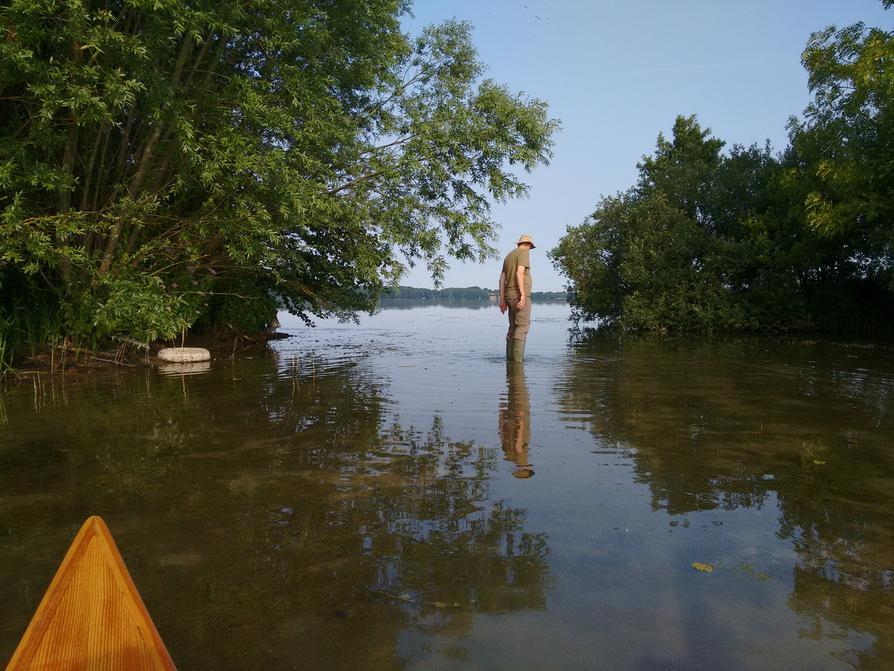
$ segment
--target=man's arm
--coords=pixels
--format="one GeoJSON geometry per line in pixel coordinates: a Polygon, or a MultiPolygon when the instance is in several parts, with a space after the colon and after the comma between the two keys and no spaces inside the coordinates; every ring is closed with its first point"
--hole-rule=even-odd
{"type": "Polygon", "coordinates": [[[517,308],[521,310],[525,307],[526,296],[524,292],[525,290],[524,284],[525,266],[519,265],[516,270],[516,281],[520,297],[518,301],[517,308]]]}
{"type": "Polygon", "coordinates": [[[501,313],[505,313],[508,306],[505,299],[505,285],[506,275],[505,271],[501,271],[499,282],[499,302],[501,313]]]}

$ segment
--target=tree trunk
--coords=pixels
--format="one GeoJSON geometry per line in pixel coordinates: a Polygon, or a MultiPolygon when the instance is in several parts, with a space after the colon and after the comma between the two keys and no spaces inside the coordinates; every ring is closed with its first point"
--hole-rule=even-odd
{"type": "MultiPolygon", "coordinates": [[[[93,176],[94,172],[97,168],[97,161],[101,153],[105,152],[100,150],[104,139],[108,139],[109,123],[105,120],[97,130],[96,137],[87,168],[84,175],[84,180],[81,192],[81,199],[80,210],[87,211],[89,207],[91,192],[93,184],[93,176]]],[[[100,170],[103,164],[100,161],[100,170]]]]}
{"type": "MultiPolygon", "coordinates": [[[[68,183],[63,185],[58,197],[57,212],[62,215],[71,208],[72,193],[74,189],[74,167],[78,138],[78,127],[74,115],[71,115],[62,162],[62,170],[68,178],[68,183]]],[[[64,282],[68,283],[70,268],[69,260],[62,254],[59,259],[60,273],[64,282]]],[[[68,246],[68,239],[60,234],[57,227],[55,235],[55,245],[58,250],[68,246]]]]}
{"type": "MultiPolygon", "coordinates": [[[[127,187],[128,192],[133,196],[137,197],[145,192],[144,185],[156,150],[165,130],[165,125],[163,121],[158,121],[152,127],[149,135],[142,149],[139,163],[135,172],[127,187]]],[[[110,270],[113,258],[124,237],[126,226],[126,221],[118,220],[107,242],[100,266],[100,273],[105,274],[110,270]]],[[[184,67],[187,60],[193,49],[193,38],[188,34],[184,39],[179,50],[170,82],[169,90],[171,96],[175,95],[175,91],[181,80],[184,67]]],[[[122,154],[127,151],[127,144],[122,145],[122,154]]]]}

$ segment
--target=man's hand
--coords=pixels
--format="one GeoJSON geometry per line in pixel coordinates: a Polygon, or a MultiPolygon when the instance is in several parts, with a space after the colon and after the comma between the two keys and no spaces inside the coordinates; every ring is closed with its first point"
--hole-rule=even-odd
{"type": "Polygon", "coordinates": [[[526,297],[523,295],[521,295],[517,303],[517,309],[522,311],[525,307],[526,301],[526,297]]]}
{"type": "Polygon", "coordinates": [[[503,314],[504,314],[508,308],[508,306],[504,298],[500,302],[499,307],[502,315],[503,314]]]}

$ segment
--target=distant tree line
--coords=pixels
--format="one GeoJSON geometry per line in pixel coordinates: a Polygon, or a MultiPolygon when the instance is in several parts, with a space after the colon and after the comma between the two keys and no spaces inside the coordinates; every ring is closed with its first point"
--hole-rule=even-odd
{"type": "Polygon", "coordinates": [[[423,262],[436,280],[442,278],[449,259],[488,259],[496,231],[489,204],[522,196],[528,189],[519,176],[548,160],[557,123],[548,117],[546,105],[485,78],[466,23],[449,21],[410,37],[401,30],[401,17],[410,11],[410,0],[260,0],[252,3],[204,0],[166,1],[17,0],[0,5],[0,306],[0,369],[7,355],[68,335],[87,344],[118,335],[142,341],[172,338],[191,328],[257,331],[268,326],[280,305],[301,316],[347,315],[375,308],[377,296],[416,262],[423,262]]]}
{"type": "Polygon", "coordinates": [[[659,135],[655,152],[641,160],[638,181],[625,192],[602,198],[591,217],[568,231],[550,255],[556,267],[568,277],[570,299],[576,317],[631,331],[657,332],[764,331],[805,329],[891,334],[894,319],[894,32],[857,24],[839,30],[831,27],[812,35],[802,56],[814,97],[801,118],[789,121],[789,145],[778,155],[768,145],[728,148],[693,116],[677,118],[670,138],[659,135]]]}
{"type": "MultiPolygon", "coordinates": [[[[490,301],[494,296],[498,296],[498,290],[482,288],[477,286],[458,288],[429,289],[404,286],[400,286],[396,288],[386,290],[382,295],[382,301],[398,301],[405,300],[452,301],[456,300],[469,301],[490,301]]],[[[567,299],[567,294],[564,290],[560,292],[531,292],[531,300],[552,301],[563,301],[567,299]]]]}

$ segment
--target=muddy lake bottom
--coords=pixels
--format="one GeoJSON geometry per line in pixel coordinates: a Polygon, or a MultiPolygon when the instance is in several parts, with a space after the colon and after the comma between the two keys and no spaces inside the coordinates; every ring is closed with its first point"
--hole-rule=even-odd
{"type": "Polygon", "coordinates": [[[891,345],[802,339],[600,340],[583,347],[569,343],[567,305],[535,304],[525,363],[508,367],[504,359],[504,319],[495,307],[427,306],[385,310],[354,325],[323,320],[313,329],[283,314],[283,330],[293,334],[268,355],[216,360],[205,371],[101,371],[68,379],[46,377],[0,391],[0,663],[9,658],[79,525],[92,513],[104,516],[174,661],[182,669],[894,669],[894,349],[891,345]]]}

